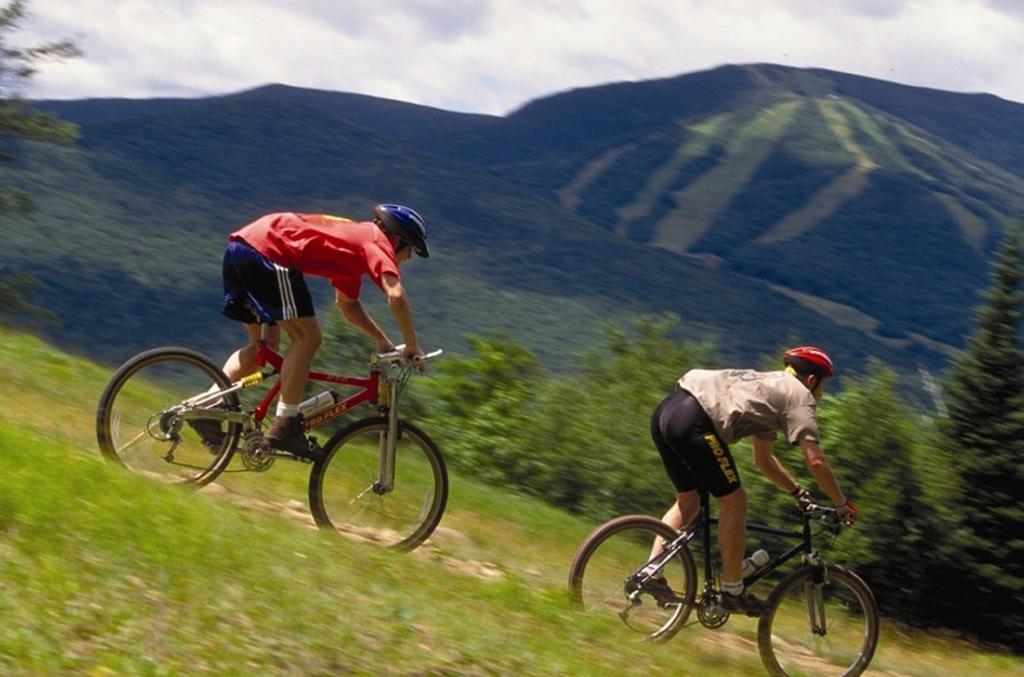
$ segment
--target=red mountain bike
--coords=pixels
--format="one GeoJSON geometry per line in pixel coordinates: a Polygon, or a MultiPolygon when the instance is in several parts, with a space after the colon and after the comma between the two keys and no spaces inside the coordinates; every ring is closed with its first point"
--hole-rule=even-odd
{"type": "MultiPolygon", "coordinates": [[[[154,348],[129,359],[114,374],[100,398],[97,416],[97,437],[103,456],[145,476],[200,486],[213,482],[228,466],[237,451],[245,470],[262,473],[278,459],[304,461],[284,451],[272,450],[263,439],[263,423],[281,385],[277,379],[253,408],[242,406],[241,391],[263,386],[279,373],[283,357],[268,346],[265,326],[257,360],[262,370],[233,383],[211,360],[196,351],[175,347],[154,348]],[[220,435],[200,434],[194,424],[200,420],[217,422],[220,435]]],[[[308,380],[357,389],[344,399],[331,389],[301,404],[306,430],[316,429],[361,404],[375,406],[378,414],[355,421],[330,437],[321,449],[313,437],[308,438],[314,457],[308,488],[310,511],[320,527],[366,536],[397,550],[411,550],[428,538],[439,522],[446,506],[448,481],[444,459],[436,444],[423,431],[398,417],[400,395],[416,368],[404,363],[399,350],[372,356],[366,378],[310,372],[308,380]]],[[[429,361],[441,355],[440,349],[421,358],[429,361]]]]}

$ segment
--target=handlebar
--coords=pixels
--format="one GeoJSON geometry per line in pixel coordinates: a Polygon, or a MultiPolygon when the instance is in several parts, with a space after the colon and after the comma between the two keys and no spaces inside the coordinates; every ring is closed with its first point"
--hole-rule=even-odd
{"type": "Polygon", "coordinates": [[[827,507],[816,504],[811,504],[803,513],[803,517],[806,522],[817,521],[824,523],[825,528],[829,531],[837,534],[842,530],[851,526],[853,522],[849,523],[844,522],[836,508],[832,507],[827,507]]]}
{"type": "MultiPolygon", "coordinates": [[[[397,362],[403,360],[403,351],[406,344],[399,344],[394,347],[394,350],[386,352],[374,354],[375,360],[383,362],[397,362]]],[[[428,353],[418,355],[413,358],[415,362],[424,361],[429,361],[437,358],[444,352],[441,348],[428,353]]]]}
{"type": "Polygon", "coordinates": [[[816,504],[812,504],[804,511],[804,515],[810,520],[815,520],[837,522],[839,521],[837,509],[816,504]]]}

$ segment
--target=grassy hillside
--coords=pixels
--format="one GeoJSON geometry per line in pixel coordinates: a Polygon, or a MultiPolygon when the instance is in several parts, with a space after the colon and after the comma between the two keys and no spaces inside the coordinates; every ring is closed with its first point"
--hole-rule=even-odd
{"type": "MultiPolygon", "coordinates": [[[[651,670],[680,674],[759,674],[762,669],[751,641],[755,626],[749,619],[735,619],[717,633],[693,626],[662,648],[625,637],[621,628],[578,615],[563,600],[564,576],[575,546],[593,526],[528,499],[454,475],[448,513],[437,536],[413,555],[402,556],[309,529],[303,505],[288,502],[288,483],[302,484],[301,474],[276,466],[266,475],[217,490],[198,493],[132,476],[97,459],[92,437],[93,409],[109,371],[55,350],[36,339],[0,329],[0,393],[7,404],[0,413],[0,440],[6,476],[0,491],[0,618],[0,670],[11,675],[65,672],[166,674],[187,673],[396,674],[649,674],[651,670]],[[281,493],[259,492],[264,479],[281,493]]],[[[887,624],[874,666],[881,675],[1018,674],[1020,660],[977,650],[953,638],[912,636],[887,624]]]]}

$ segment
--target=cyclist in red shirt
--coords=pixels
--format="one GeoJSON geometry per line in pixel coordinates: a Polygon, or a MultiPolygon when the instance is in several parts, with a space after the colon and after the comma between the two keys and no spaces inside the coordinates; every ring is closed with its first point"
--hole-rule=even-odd
{"type": "MultiPolygon", "coordinates": [[[[820,447],[815,405],[822,396],[828,379],[834,375],[833,362],[822,349],[806,345],[784,352],[785,371],[760,372],[752,370],[690,370],[679,379],[676,391],[664,399],[652,415],[651,434],[677,492],[677,501],[661,519],[677,530],[693,521],[699,511],[699,486],[716,497],[719,507],[718,536],[722,565],[722,609],[758,616],[766,612],[766,603],[744,589],[741,571],[746,532],[747,497],[728,444],[751,435],[756,466],[779,488],[793,495],[802,509],[813,503],[809,493],[798,485],[772,452],[776,433],[783,432],[789,444],[802,447],[808,469],[818,485],[836,505],[843,522],[849,526],[856,522],[857,507],[845,497],[820,447]]],[[[663,579],[656,579],[651,593],[669,598],[676,596],[663,579]]]]}
{"type": "MultiPolygon", "coordinates": [[[[312,361],[323,338],[303,275],[325,276],[335,289],[335,303],[347,321],[373,339],[379,352],[393,350],[393,344],[358,300],[364,274],[387,296],[388,303],[405,341],[404,357],[411,362],[422,353],[415,332],[411,308],[398,268],[415,251],[419,256],[428,257],[425,222],[420,215],[408,207],[392,204],[375,205],[373,222],[357,222],[336,216],[276,212],[263,217],[230,234],[223,265],[224,315],[243,323],[251,341],[230,356],[223,369],[231,381],[255,371],[261,322],[271,325],[268,341],[277,347],[282,327],[290,340],[281,371],[281,389],[275,418],[264,436],[271,446],[298,456],[309,457],[309,448],[301,423],[299,405],[312,361]]],[[[224,434],[218,422],[198,420],[193,423],[207,444],[219,446],[224,434]]]]}

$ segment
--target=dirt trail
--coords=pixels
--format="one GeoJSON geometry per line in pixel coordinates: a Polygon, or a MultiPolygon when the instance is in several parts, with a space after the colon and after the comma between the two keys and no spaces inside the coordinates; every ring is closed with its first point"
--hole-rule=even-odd
{"type": "MultiPolygon", "coordinates": [[[[462,534],[454,530],[439,526],[428,540],[409,554],[416,557],[440,562],[450,569],[465,574],[488,580],[504,578],[505,574],[502,568],[494,563],[470,559],[460,559],[443,553],[447,543],[460,541],[466,539],[462,534]]],[[[297,500],[291,500],[280,502],[263,500],[232,491],[217,483],[213,483],[202,488],[200,492],[221,497],[243,507],[284,516],[308,528],[317,529],[318,527],[306,504],[297,500]]],[[[386,532],[369,528],[350,527],[337,529],[343,536],[359,541],[380,544],[387,542],[386,532]]]]}
{"type": "MultiPolygon", "coordinates": [[[[445,554],[446,546],[466,542],[466,536],[455,530],[439,526],[429,540],[407,555],[441,563],[452,571],[486,580],[503,580],[506,575],[502,567],[495,563],[472,559],[458,558],[445,554]]],[[[250,497],[215,483],[199,489],[203,493],[230,501],[245,508],[281,515],[303,526],[313,529],[318,528],[306,505],[297,499],[280,502],[250,497]]],[[[728,630],[706,630],[695,623],[687,641],[696,641],[707,651],[720,651],[724,649],[758,657],[759,651],[756,640],[743,637],[728,630]]],[[[380,543],[384,541],[384,534],[371,529],[353,529],[339,530],[344,536],[365,542],[380,543]]],[[[799,662],[810,674],[823,674],[825,668],[831,667],[820,659],[809,654],[799,662]]],[[[891,671],[878,672],[869,670],[868,674],[899,675],[891,671]]],[[[735,619],[736,623],[755,623],[752,619],[735,619]]]]}

